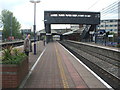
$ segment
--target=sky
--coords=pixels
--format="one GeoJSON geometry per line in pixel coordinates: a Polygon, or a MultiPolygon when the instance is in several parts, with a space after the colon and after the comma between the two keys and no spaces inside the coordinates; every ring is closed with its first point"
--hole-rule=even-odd
{"type": "MultiPolygon", "coordinates": [[[[99,12],[100,11],[109,5],[113,3],[118,0],[40,0],[40,3],[37,3],[36,12],[36,21],[37,31],[43,29],[44,27],[44,21],[43,23],[44,17],[44,11],[46,10],[69,11],[95,11],[99,12]]],[[[22,27],[20,28],[25,29],[30,28],[32,29],[34,22],[33,24],[34,18],[34,6],[32,2],[31,4],[29,0],[0,0],[0,13],[1,15],[1,11],[4,9],[10,10],[21,24],[22,27]]],[[[52,25],[52,28],[61,28],[70,27],[66,25],[64,26],[65,25],[60,26],[62,25],[57,26],[59,25],[52,25]]]]}

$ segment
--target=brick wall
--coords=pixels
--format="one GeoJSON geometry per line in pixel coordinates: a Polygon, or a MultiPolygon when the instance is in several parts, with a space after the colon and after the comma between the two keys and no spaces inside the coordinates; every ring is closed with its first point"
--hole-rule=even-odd
{"type": "Polygon", "coordinates": [[[27,74],[29,70],[28,71],[28,66],[29,62],[28,64],[28,58],[27,58],[24,60],[23,61],[21,64],[17,65],[1,65],[0,67],[2,67],[2,88],[17,88],[20,84],[23,79],[24,79],[27,74]]]}

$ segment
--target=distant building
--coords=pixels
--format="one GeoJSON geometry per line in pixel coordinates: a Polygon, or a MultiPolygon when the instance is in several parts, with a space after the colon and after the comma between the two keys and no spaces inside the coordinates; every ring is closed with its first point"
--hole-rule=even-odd
{"type": "Polygon", "coordinates": [[[22,35],[26,34],[31,33],[31,29],[21,29],[21,31],[22,35]]]}
{"type": "Polygon", "coordinates": [[[27,34],[31,34],[31,29],[21,29],[21,33],[23,37],[24,38],[25,38],[27,34]]]}
{"type": "Polygon", "coordinates": [[[71,24],[71,30],[75,30],[79,29],[83,27],[83,25],[77,24],[71,24]]]}
{"type": "Polygon", "coordinates": [[[79,25],[77,24],[73,25],[70,25],[71,29],[72,30],[79,29],[79,25]]]}
{"type": "Polygon", "coordinates": [[[2,30],[0,30],[0,35],[2,35],[2,30]]]}
{"type": "MultiPolygon", "coordinates": [[[[120,38],[119,31],[120,33],[118,26],[119,28],[119,23],[120,21],[117,19],[110,19],[106,20],[101,20],[100,25],[98,27],[98,31],[102,32],[101,31],[101,30],[105,30],[106,34],[105,32],[105,36],[108,38],[106,38],[106,42],[109,42],[107,43],[112,42],[116,42],[120,43],[120,38]]],[[[103,33],[103,35],[104,35],[104,34],[103,33]]]]}
{"type": "Polygon", "coordinates": [[[101,22],[99,26],[98,25],[98,29],[102,29],[103,31],[103,28],[106,32],[111,31],[117,34],[118,32],[118,20],[116,19],[110,19],[108,20],[101,20],[101,22]]]}
{"type": "Polygon", "coordinates": [[[2,30],[0,30],[0,43],[2,40],[2,30]]]}

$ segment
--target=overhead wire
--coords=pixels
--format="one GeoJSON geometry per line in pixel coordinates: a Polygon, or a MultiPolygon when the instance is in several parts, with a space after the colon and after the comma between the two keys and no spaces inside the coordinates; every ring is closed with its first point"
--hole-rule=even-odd
{"type": "MultiPolygon", "coordinates": [[[[120,8],[120,4],[119,6],[120,0],[118,0],[108,6],[104,8],[101,10],[100,11],[102,15],[102,17],[107,15],[110,14],[114,13],[118,13],[118,8],[120,8]]],[[[97,0],[96,2],[91,5],[88,9],[88,10],[95,6],[100,0],[97,0]]]]}
{"type": "Polygon", "coordinates": [[[100,0],[97,0],[96,2],[91,5],[88,9],[88,10],[95,6],[100,0]]]}
{"type": "Polygon", "coordinates": [[[113,7],[119,3],[117,1],[113,3],[99,11],[102,11],[106,9],[109,9],[113,7]]]}
{"type": "MultiPolygon", "coordinates": [[[[120,4],[120,0],[118,0],[114,2],[108,6],[99,11],[100,12],[101,12],[102,17],[104,17],[110,14],[112,15],[115,14],[119,14],[120,4]]],[[[88,9],[88,10],[94,7],[100,0],[97,0],[96,2],[91,5],[88,9]]]]}
{"type": "Polygon", "coordinates": [[[101,12],[101,16],[104,17],[111,14],[111,15],[115,14],[114,15],[119,13],[120,4],[120,0],[118,0],[108,6],[104,8],[99,12],[101,12]]]}
{"type": "Polygon", "coordinates": [[[117,10],[118,12],[118,6],[115,6],[115,7],[108,9],[110,10],[106,10],[103,12],[100,13],[104,14],[110,13],[117,10]]]}
{"type": "Polygon", "coordinates": [[[101,11],[103,13],[105,13],[117,8],[118,8],[118,3],[115,3],[117,4],[109,8],[107,8],[101,11]]]}

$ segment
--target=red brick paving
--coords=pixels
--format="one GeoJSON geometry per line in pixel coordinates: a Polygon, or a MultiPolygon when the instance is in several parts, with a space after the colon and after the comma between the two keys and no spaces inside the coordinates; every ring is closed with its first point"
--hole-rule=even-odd
{"type": "Polygon", "coordinates": [[[54,87],[58,88],[62,87],[61,83],[62,84],[60,75],[58,67],[55,53],[53,44],[49,43],[49,45],[47,45],[47,48],[44,54],[38,63],[30,77],[26,83],[25,88],[54,88],[54,87]]]}
{"type": "Polygon", "coordinates": [[[80,76],[70,61],[68,57],[69,57],[66,53],[66,52],[63,48],[62,49],[60,45],[56,44],[58,49],[59,49],[59,52],[62,58],[63,64],[64,62],[66,66],[70,76],[71,76],[73,81],[75,85],[75,87],[84,88],[88,88],[81,76],[80,76]],[[67,56],[67,57],[66,58],[66,56],[67,56]]]}
{"type": "Polygon", "coordinates": [[[32,45],[32,52],[30,52],[29,57],[29,68],[31,68],[35,62],[42,52],[44,50],[45,46],[43,45],[43,41],[39,41],[37,42],[36,43],[36,47],[37,51],[36,49],[36,55],[33,54],[34,50],[34,47],[32,45]]]}
{"type": "MultiPolygon", "coordinates": [[[[64,87],[61,76],[59,68],[57,59],[58,59],[56,54],[56,50],[55,46],[57,47],[58,53],[59,54],[61,58],[60,57],[62,65],[65,72],[65,76],[66,76],[69,88],[84,87],[84,88],[88,87],[86,85],[75,69],[68,59],[69,58],[66,58],[70,56],[64,56],[66,55],[63,49],[59,44],[55,43],[50,43],[45,47],[47,47],[45,52],[38,63],[31,75],[27,81],[24,87],[25,88],[64,88],[64,87]]],[[[31,57],[30,59],[32,59],[31,57]]]]}

